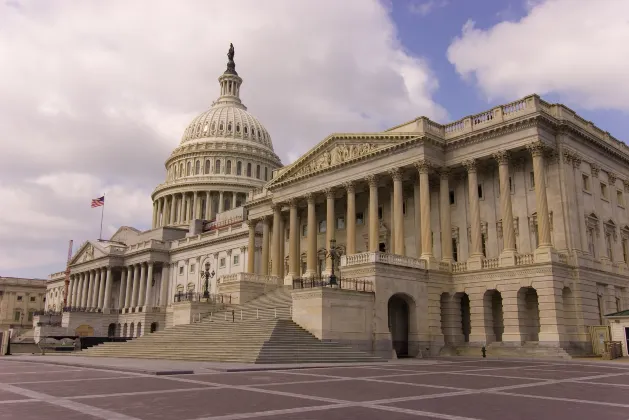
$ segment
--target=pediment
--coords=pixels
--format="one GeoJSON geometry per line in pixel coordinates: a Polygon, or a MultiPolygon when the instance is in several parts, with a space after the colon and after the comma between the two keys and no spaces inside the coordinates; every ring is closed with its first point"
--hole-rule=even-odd
{"type": "Polygon", "coordinates": [[[121,226],[114,234],[110,239],[110,242],[118,242],[126,244],[128,243],[129,238],[136,237],[142,233],[140,231],[132,227],[126,226],[121,226]]]}
{"type": "Polygon", "coordinates": [[[392,148],[408,140],[418,137],[410,134],[398,135],[379,134],[377,135],[336,135],[330,136],[279,174],[269,185],[271,187],[282,182],[303,177],[358,161],[377,154],[386,149],[392,148]]]}
{"type": "Polygon", "coordinates": [[[86,241],[79,249],[71,260],[71,264],[77,264],[90,261],[107,255],[104,249],[101,248],[100,245],[94,243],[90,241],[86,241]]]}

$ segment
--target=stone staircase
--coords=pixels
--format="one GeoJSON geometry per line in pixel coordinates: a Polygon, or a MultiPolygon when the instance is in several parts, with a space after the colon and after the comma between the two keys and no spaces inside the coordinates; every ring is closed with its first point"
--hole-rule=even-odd
{"type": "Polygon", "coordinates": [[[382,362],[381,358],[332,342],[323,342],[292,321],[291,312],[292,299],[290,295],[290,289],[280,288],[242,305],[229,306],[225,310],[203,317],[200,322],[186,325],[180,325],[140,337],[125,343],[107,343],[82,351],[80,355],[91,356],[121,357],[247,363],[315,363],[382,362]]]}
{"type": "MultiPolygon", "coordinates": [[[[541,346],[537,343],[533,342],[529,342],[525,343],[520,346],[513,346],[505,345],[501,342],[495,342],[487,345],[486,350],[487,357],[514,358],[537,359],[542,359],[546,358],[553,359],[571,359],[574,354],[569,350],[559,347],[541,346]]],[[[473,345],[471,346],[448,346],[443,348],[440,352],[440,356],[467,356],[480,357],[482,354],[480,345],[473,345]]]]}

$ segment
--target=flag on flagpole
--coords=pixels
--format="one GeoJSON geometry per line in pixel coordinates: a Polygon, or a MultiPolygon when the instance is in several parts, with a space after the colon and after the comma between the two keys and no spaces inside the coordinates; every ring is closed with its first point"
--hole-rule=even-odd
{"type": "Polygon", "coordinates": [[[105,202],[105,197],[103,196],[100,197],[95,199],[92,199],[91,203],[91,207],[93,208],[101,206],[104,206],[105,202]]]}

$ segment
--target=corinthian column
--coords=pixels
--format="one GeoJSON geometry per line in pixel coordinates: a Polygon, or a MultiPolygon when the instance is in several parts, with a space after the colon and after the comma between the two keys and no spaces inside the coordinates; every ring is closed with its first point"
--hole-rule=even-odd
{"type": "Polygon", "coordinates": [[[263,235],[262,239],[261,274],[265,276],[269,276],[269,232],[270,228],[269,223],[269,218],[265,217],[263,220],[263,235]]]}
{"type": "Polygon", "coordinates": [[[218,213],[222,213],[224,210],[224,193],[225,192],[221,191],[219,193],[219,198],[218,213]]]}
{"type": "Polygon", "coordinates": [[[468,262],[468,269],[480,269],[483,256],[482,249],[482,238],[480,214],[480,206],[478,194],[477,167],[477,163],[475,159],[472,159],[461,162],[467,168],[468,174],[468,187],[470,211],[471,250],[468,262]]]}
{"type": "Polygon", "coordinates": [[[317,271],[317,237],[316,214],[315,196],[312,194],[308,194],[307,197],[308,220],[307,227],[307,268],[305,276],[308,277],[314,277],[317,271]]]}
{"type": "Polygon", "coordinates": [[[113,280],[112,277],[111,267],[107,267],[105,286],[104,298],[103,301],[103,310],[107,310],[107,312],[110,308],[111,295],[112,283],[113,280]]]}
{"type": "Polygon", "coordinates": [[[431,166],[429,162],[424,160],[421,160],[415,164],[419,174],[420,202],[420,213],[422,245],[422,252],[420,258],[425,259],[430,267],[430,263],[435,259],[432,251],[432,247],[430,205],[429,173],[431,166]]]}
{"type": "Polygon", "coordinates": [[[208,191],[206,191],[205,211],[205,218],[206,220],[210,220],[212,219],[211,214],[211,193],[208,191]]]}
{"type": "Polygon", "coordinates": [[[125,299],[125,293],[127,281],[127,269],[126,267],[122,267],[121,271],[121,275],[119,291],[118,302],[118,308],[116,308],[120,310],[124,309],[125,299]]]}
{"type": "Polygon", "coordinates": [[[105,293],[105,288],[106,278],[107,268],[103,267],[99,270],[101,270],[101,278],[99,287],[98,308],[102,310],[104,305],[105,293]]]}
{"type": "Polygon", "coordinates": [[[154,263],[149,261],[148,266],[148,272],[146,280],[146,288],[144,302],[144,307],[149,308],[153,306],[150,299],[151,298],[152,290],[153,275],[154,267],[154,263]]]}
{"type": "Polygon", "coordinates": [[[451,218],[449,195],[449,177],[450,171],[446,168],[442,168],[440,171],[440,206],[441,236],[442,261],[452,263],[453,261],[451,218]]]}
{"type": "Polygon", "coordinates": [[[164,198],[159,198],[157,201],[157,210],[155,228],[161,227],[163,225],[162,220],[162,214],[163,210],[164,198]]]}
{"type": "Polygon", "coordinates": [[[94,271],[90,269],[89,274],[89,280],[87,296],[87,302],[86,306],[89,310],[89,308],[93,308],[93,301],[94,281],[94,271]]]}
{"type": "Polygon", "coordinates": [[[355,186],[351,181],[345,184],[347,192],[347,207],[346,236],[347,234],[346,243],[346,251],[347,255],[351,255],[356,253],[356,215],[355,192],[355,186]]]}
{"type": "Polygon", "coordinates": [[[545,147],[540,140],[527,146],[532,155],[535,183],[535,191],[537,206],[537,216],[539,243],[535,255],[536,262],[541,262],[551,260],[554,253],[552,249],[552,244],[550,232],[550,221],[548,207],[546,187],[546,181],[544,155],[545,147]]]}
{"type": "MultiPolygon", "coordinates": [[[[326,216],[326,243],[325,248],[330,252],[330,244],[333,239],[335,239],[335,191],[332,189],[327,189],[326,192],[327,213],[326,216]]],[[[326,258],[326,272],[331,274],[333,261],[332,258],[326,258]]]]}
{"type": "Polygon", "coordinates": [[[374,175],[368,175],[367,180],[369,187],[369,252],[377,252],[379,249],[379,231],[378,208],[378,178],[374,175]]]}
{"type": "Polygon", "coordinates": [[[297,201],[294,199],[289,202],[289,272],[288,276],[290,281],[293,279],[299,278],[301,273],[300,266],[300,237],[297,201]]]}
{"type": "Polygon", "coordinates": [[[153,210],[152,225],[152,229],[156,228],[157,214],[157,203],[155,202],[153,202],[153,210]]]}
{"type": "Polygon", "coordinates": [[[271,259],[272,263],[271,270],[271,275],[275,276],[279,276],[281,272],[280,269],[281,265],[280,258],[280,228],[281,206],[280,204],[274,204],[272,208],[273,210],[273,229],[272,240],[271,259]]]}
{"type": "Polygon", "coordinates": [[[176,202],[176,197],[173,193],[170,197],[170,205],[169,222],[171,225],[175,224],[176,218],[175,220],[176,212],[176,206],[175,208],[176,202]]]}
{"type": "Polygon", "coordinates": [[[404,255],[404,239],[403,222],[404,222],[403,207],[402,175],[399,168],[396,168],[390,171],[393,181],[393,208],[394,224],[393,222],[394,235],[393,254],[404,255]]]}
{"type": "Polygon", "coordinates": [[[132,288],[131,293],[130,308],[135,308],[137,305],[138,288],[139,282],[139,268],[140,268],[138,264],[133,265],[133,277],[132,288]]]}
{"type": "Polygon", "coordinates": [[[252,274],[255,273],[255,229],[257,222],[254,220],[247,220],[248,228],[249,232],[248,243],[248,247],[247,272],[252,274]]]}
{"type": "Polygon", "coordinates": [[[145,282],[146,280],[146,269],[147,264],[145,263],[141,263],[140,268],[139,292],[138,294],[137,307],[141,307],[144,306],[144,302],[146,286],[145,282]]]}
{"type": "Polygon", "coordinates": [[[500,266],[511,266],[515,265],[515,255],[516,251],[515,244],[515,236],[513,220],[510,185],[509,184],[509,158],[510,156],[508,151],[499,151],[493,155],[494,159],[499,163],[500,202],[502,222],[503,242],[503,249],[500,256],[500,266]]]}

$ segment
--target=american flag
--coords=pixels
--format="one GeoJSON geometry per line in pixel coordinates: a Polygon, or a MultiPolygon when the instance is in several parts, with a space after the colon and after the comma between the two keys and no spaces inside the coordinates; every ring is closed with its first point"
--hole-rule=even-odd
{"type": "Polygon", "coordinates": [[[93,208],[101,206],[103,206],[105,202],[105,197],[103,196],[100,197],[95,199],[92,199],[91,203],[91,207],[93,208]]]}

